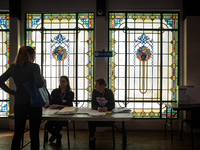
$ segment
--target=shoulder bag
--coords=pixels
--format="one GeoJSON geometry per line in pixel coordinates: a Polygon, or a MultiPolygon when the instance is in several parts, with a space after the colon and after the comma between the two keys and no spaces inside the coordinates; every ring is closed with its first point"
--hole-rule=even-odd
{"type": "Polygon", "coordinates": [[[34,68],[34,64],[32,62],[31,67],[31,72],[32,76],[31,80],[28,80],[30,81],[24,83],[23,85],[29,94],[30,96],[30,105],[33,107],[45,107],[49,105],[51,101],[51,96],[45,85],[43,87],[39,88],[36,87],[34,80],[33,72],[34,68]]]}

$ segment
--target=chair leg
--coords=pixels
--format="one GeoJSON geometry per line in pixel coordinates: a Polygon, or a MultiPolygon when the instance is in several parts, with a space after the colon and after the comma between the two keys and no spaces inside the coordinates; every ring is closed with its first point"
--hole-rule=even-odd
{"type": "Polygon", "coordinates": [[[21,148],[23,148],[24,144],[23,145],[24,139],[24,133],[21,140],[21,148]]]}
{"type": "Polygon", "coordinates": [[[113,138],[113,146],[115,149],[115,141],[114,130],[114,126],[112,126],[112,130],[113,138]]]}
{"type": "Polygon", "coordinates": [[[45,142],[46,138],[45,139],[46,135],[46,129],[44,129],[44,139],[43,144],[43,148],[45,148],[45,144],[46,140],[45,142]]]}
{"type": "Polygon", "coordinates": [[[75,134],[75,122],[73,120],[73,126],[74,138],[76,137],[75,134]]]}
{"type": "Polygon", "coordinates": [[[182,137],[183,127],[183,122],[185,121],[182,121],[181,126],[181,130],[180,137],[180,141],[182,141],[182,137]]]}
{"type": "Polygon", "coordinates": [[[49,141],[48,140],[48,132],[45,127],[44,132],[44,137],[43,148],[45,148],[45,142],[49,141]]]}
{"type": "Polygon", "coordinates": [[[193,128],[191,126],[191,138],[192,146],[192,150],[194,150],[194,149],[193,136],[193,128]]]}
{"type": "Polygon", "coordinates": [[[69,127],[67,123],[66,128],[67,126],[67,132],[68,144],[68,148],[70,148],[70,144],[69,135],[69,127]]]}

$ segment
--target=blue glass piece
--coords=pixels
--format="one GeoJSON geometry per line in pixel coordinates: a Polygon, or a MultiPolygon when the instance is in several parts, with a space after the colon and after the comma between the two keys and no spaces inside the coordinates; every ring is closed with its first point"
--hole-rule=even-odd
{"type": "Polygon", "coordinates": [[[84,24],[88,27],[89,26],[89,22],[88,19],[81,19],[81,20],[83,23],[84,24]]]}
{"type": "Polygon", "coordinates": [[[7,21],[4,19],[0,19],[0,24],[4,26],[6,29],[7,27],[7,21]]]}
{"type": "Polygon", "coordinates": [[[171,18],[164,18],[165,22],[172,27],[173,27],[173,23],[171,18]]]}
{"type": "Polygon", "coordinates": [[[40,20],[41,19],[33,19],[32,22],[31,27],[35,26],[40,20]]]}
{"type": "Polygon", "coordinates": [[[0,112],[7,112],[8,109],[6,108],[8,108],[7,103],[5,105],[0,107],[0,112]]]}
{"type": "Polygon", "coordinates": [[[115,19],[114,24],[115,28],[119,23],[120,25],[120,22],[124,19],[115,19]]]}

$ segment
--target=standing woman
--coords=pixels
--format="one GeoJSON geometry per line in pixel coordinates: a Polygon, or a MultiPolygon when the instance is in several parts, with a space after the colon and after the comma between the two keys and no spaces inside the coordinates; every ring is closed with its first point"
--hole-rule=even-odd
{"type": "MultiPolygon", "coordinates": [[[[72,103],[74,99],[74,92],[71,91],[70,83],[69,82],[69,78],[66,76],[62,76],[61,75],[60,80],[59,88],[54,89],[51,94],[52,99],[51,104],[49,107],[51,109],[57,109],[66,107],[73,106],[73,103],[72,103]]],[[[45,125],[45,127],[52,135],[49,140],[50,144],[51,143],[55,140],[56,140],[56,146],[60,146],[61,144],[62,133],[61,135],[60,132],[62,130],[62,126],[66,125],[68,121],[47,121],[45,125]]]]}
{"type": "MultiPolygon", "coordinates": [[[[41,120],[42,112],[42,108],[35,107],[31,107],[30,104],[30,97],[28,93],[22,84],[28,81],[32,78],[31,68],[31,64],[34,62],[35,58],[35,51],[32,47],[28,46],[22,46],[19,50],[17,56],[16,54],[15,63],[11,65],[7,71],[0,76],[0,87],[6,92],[12,95],[14,95],[14,111],[15,131],[14,136],[12,142],[11,150],[20,150],[20,143],[23,136],[27,117],[29,118],[30,130],[31,146],[31,150],[39,150],[39,132],[41,120]],[[5,83],[10,77],[12,77],[16,86],[16,91],[10,89],[5,83]]],[[[34,72],[33,74],[35,83],[38,88],[42,87],[44,84],[44,82],[40,74],[40,70],[39,65],[34,63],[34,72]]]]}

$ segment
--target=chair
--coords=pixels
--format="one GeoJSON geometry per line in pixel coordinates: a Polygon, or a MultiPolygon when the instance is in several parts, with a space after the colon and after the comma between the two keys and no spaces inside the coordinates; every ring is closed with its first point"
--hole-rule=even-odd
{"type": "MultiPolygon", "coordinates": [[[[43,146],[45,149],[45,142],[49,141],[48,140],[48,131],[45,126],[44,133],[44,141],[43,146]]],[[[67,130],[68,146],[68,148],[70,148],[70,144],[69,135],[69,126],[68,126],[70,122],[71,124],[71,120],[69,120],[65,126],[66,126],[67,130]]],[[[74,139],[75,137],[75,123],[73,120],[73,125],[74,139]]]]}
{"type": "Polygon", "coordinates": [[[97,123],[96,127],[112,127],[112,131],[113,141],[113,148],[115,148],[115,141],[114,130],[115,126],[117,128],[114,124],[116,122],[107,122],[107,124],[102,124],[98,125],[97,123]]]}
{"type": "Polygon", "coordinates": [[[193,130],[194,128],[199,129],[200,129],[200,107],[194,107],[193,109],[192,107],[191,118],[190,120],[184,119],[182,121],[181,128],[181,132],[180,139],[182,142],[182,138],[183,124],[184,122],[190,126],[191,130],[191,134],[192,146],[192,150],[194,149],[193,138],[193,130]]]}

